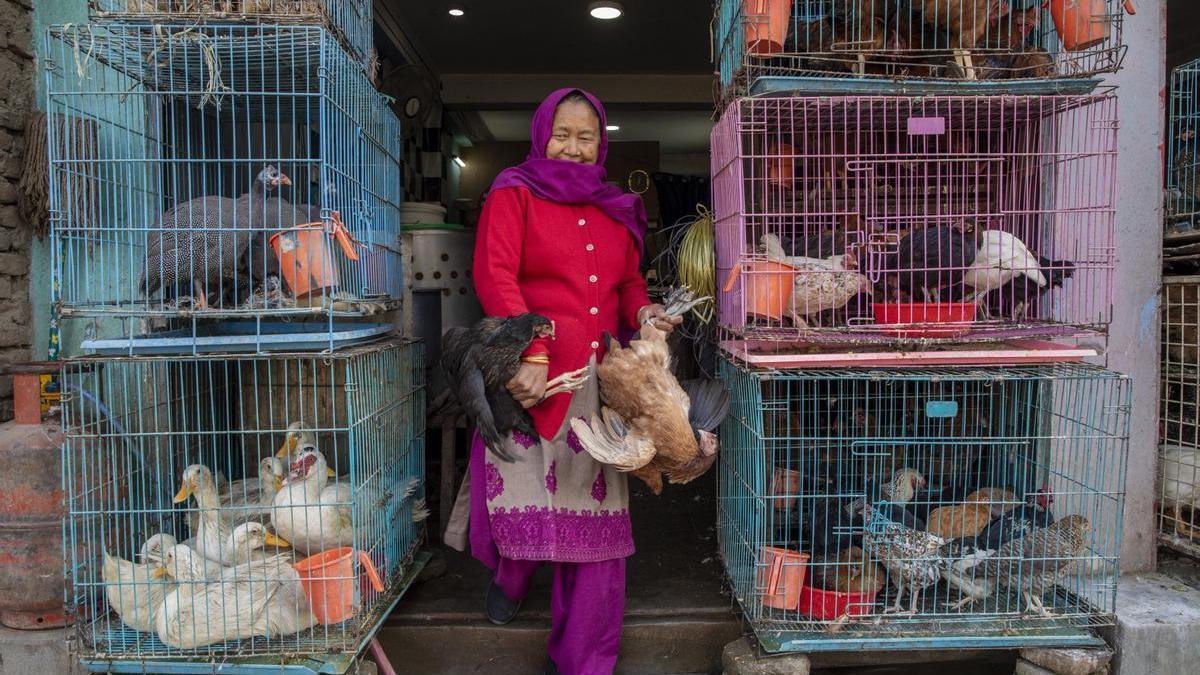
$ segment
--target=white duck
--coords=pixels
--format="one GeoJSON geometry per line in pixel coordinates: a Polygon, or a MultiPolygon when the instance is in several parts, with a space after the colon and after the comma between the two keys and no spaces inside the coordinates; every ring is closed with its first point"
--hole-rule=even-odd
{"type": "Polygon", "coordinates": [[[169,646],[184,649],[258,636],[275,637],[293,634],[317,624],[298,577],[287,556],[275,556],[226,568],[215,582],[205,582],[200,573],[203,563],[194,550],[177,544],[165,553],[165,568],[182,583],[165,597],[155,620],[155,628],[160,639],[169,646]]]}
{"type": "Polygon", "coordinates": [[[275,498],[271,521],[276,532],[291,543],[294,548],[307,554],[351,544],[354,533],[351,504],[352,496],[350,484],[340,482],[328,484],[327,468],[324,456],[313,446],[305,446],[290,465],[289,478],[275,498]]]}
{"type": "Polygon", "coordinates": [[[1005,285],[1020,275],[1025,275],[1042,289],[1049,283],[1042,272],[1038,257],[1032,254],[1021,240],[1010,233],[1000,230],[985,230],[978,237],[978,246],[973,263],[965,271],[963,279],[964,285],[975,290],[967,301],[978,303],[982,310],[987,304],[979,302],[988,293],[1005,285]]]}
{"type": "Polygon", "coordinates": [[[304,429],[302,422],[292,422],[287,427],[284,440],[275,456],[289,463],[295,459],[304,447],[315,447],[317,438],[309,431],[304,429]]]}
{"type": "Polygon", "coordinates": [[[226,547],[231,553],[231,564],[239,564],[252,561],[265,559],[279,555],[285,555],[290,557],[290,553],[280,554],[277,549],[290,547],[290,543],[270,533],[264,524],[255,521],[251,521],[238,525],[231,533],[226,547]],[[274,553],[269,553],[261,549],[269,546],[276,547],[274,553]]]}
{"type": "Polygon", "coordinates": [[[174,503],[182,503],[194,495],[200,516],[193,522],[189,519],[191,539],[189,539],[190,546],[203,557],[225,564],[233,562],[227,544],[231,529],[222,517],[218,493],[211,471],[203,465],[193,464],[185,469],[181,485],[173,499],[174,503]]]}
{"type": "Polygon", "coordinates": [[[103,553],[102,578],[108,603],[126,625],[138,631],[151,631],[155,629],[156,614],[160,607],[166,594],[174,590],[175,585],[163,579],[165,571],[161,560],[153,558],[149,552],[157,547],[174,545],[174,537],[159,534],[147,540],[142,546],[142,556],[152,562],[135,563],[107,553],[103,553]],[[170,544],[165,543],[170,538],[170,544]]]}
{"type": "MultiPolygon", "coordinates": [[[[141,555],[143,562],[157,563],[161,566],[165,557],[166,551],[180,543],[170,534],[161,533],[153,536],[145,542],[141,550],[141,555]]],[[[200,563],[200,572],[205,579],[217,579],[225,568],[220,562],[208,559],[198,555],[195,557],[200,563]]],[[[181,544],[190,548],[194,540],[188,540],[181,544]]]]}

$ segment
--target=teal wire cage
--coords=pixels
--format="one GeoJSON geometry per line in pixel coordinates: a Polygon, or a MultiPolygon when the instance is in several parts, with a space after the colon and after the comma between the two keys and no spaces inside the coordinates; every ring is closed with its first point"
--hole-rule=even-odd
{"type": "Polygon", "coordinates": [[[1183,230],[1192,230],[1200,211],[1200,162],[1197,152],[1200,141],[1197,136],[1200,131],[1200,59],[1177,67],[1171,73],[1169,104],[1169,133],[1166,174],[1167,178],[1166,215],[1168,230],[1175,228],[1183,230]]]}
{"type": "Polygon", "coordinates": [[[46,76],[51,231],[58,291],[55,301],[62,317],[115,318],[128,336],[146,319],[154,328],[212,318],[321,320],[377,314],[397,306],[401,297],[399,121],[358,64],[350,58],[327,30],[314,26],[107,23],[50,27],[41,59],[46,76]]]}
{"type": "Polygon", "coordinates": [[[339,38],[344,47],[358,59],[365,63],[371,50],[373,36],[371,3],[366,0],[89,0],[90,17],[98,21],[144,22],[189,22],[206,21],[222,23],[243,22],[261,24],[319,24],[327,27],[339,38]]]}
{"type": "Polygon", "coordinates": [[[720,373],[733,395],[732,413],[720,431],[719,522],[720,547],[733,593],[760,641],[768,651],[1046,646],[1097,643],[1091,629],[1111,624],[1115,610],[1128,435],[1130,380],[1095,366],[1069,364],[996,368],[751,371],[724,361],[720,373]]]}
{"type": "Polygon", "coordinates": [[[791,91],[855,94],[876,93],[998,93],[1082,93],[1097,85],[1096,75],[1118,70],[1125,54],[1122,33],[1126,0],[1075,0],[982,2],[978,0],[720,0],[716,3],[712,29],[716,64],[723,101],[748,94],[791,91]]]}
{"type": "Polygon", "coordinates": [[[260,667],[275,672],[331,672],[329,662],[352,659],[371,638],[427,557],[417,550],[424,539],[424,372],[421,342],[394,339],[330,354],[244,355],[212,360],[193,358],[90,358],[68,361],[63,371],[66,604],[74,619],[74,648],[87,668],[101,672],[211,672],[212,667],[260,667]]]}

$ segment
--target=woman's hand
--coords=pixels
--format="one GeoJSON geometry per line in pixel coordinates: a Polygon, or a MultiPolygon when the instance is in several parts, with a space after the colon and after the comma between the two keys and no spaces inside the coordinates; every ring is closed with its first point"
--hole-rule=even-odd
{"type": "Polygon", "coordinates": [[[655,327],[669,334],[673,331],[674,327],[680,324],[683,320],[682,316],[674,316],[668,315],[662,305],[658,304],[652,304],[641,308],[637,315],[639,326],[649,322],[653,323],[655,327]]]}
{"type": "Polygon", "coordinates": [[[546,389],[548,374],[548,364],[522,362],[516,375],[505,385],[517,401],[525,408],[529,408],[538,403],[542,398],[546,389]]]}

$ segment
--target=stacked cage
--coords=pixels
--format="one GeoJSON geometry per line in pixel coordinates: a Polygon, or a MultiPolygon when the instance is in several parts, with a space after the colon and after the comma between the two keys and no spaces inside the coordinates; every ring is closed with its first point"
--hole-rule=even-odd
{"type": "Polygon", "coordinates": [[[394,335],[390,315],[401,299],[399,121],[369,79],[371,4],[359,0],[170,3],[103,1],[93,5],[93,23],[51,27],[44,44],[55,310],[70,341],[62,374],[67,609],[74,617],[76,650],[85,667],[98,672],[242,672],[264,667],[299,673],[346,671],[424,564],[424,362],[422,343],[394,335]],[[74,344],[73,322],[85,325],[82,344],[74,344]]]}
{"type": "Polygon", "coordinates": [[[969,0],[724,0],[716,5],[715,32],[721,115],[711,135],[718,331],[735,412],[721,430],[719,531],[729,582],[761,644],[769,651],[1027,646],[1099,644],[1094,629],[1113,621],[1128,436],[1129,383],[1123,376],[1080,363],[1079,337],[1103,344],[1111,317],[1115,239],[1116,98],[1093,77],[1120,66],[1122,10],[1119,2],[992,3],[969,0]]]}
{"type": "Polygon", "coordinates": [[[1195,229],[1196,216],[1200,211],[1197,192],[1196,130],[1200,121],[1200,99],[1197,88],[1200,83],[1200,60],[1177,67],[1172,73],[1169,108],[1169,144],[1167,152],[1164,237],[1164,275],[1162,287],[1161,373],[1160,390],[1161,442],[1159,460],[1159,541],[1168,547],[1195,557],[1200,555],[1200,468],[1200,423],[1196,414],[1200,405],[1200,279],[1195,251],[1200,239],[1195,229]]]}

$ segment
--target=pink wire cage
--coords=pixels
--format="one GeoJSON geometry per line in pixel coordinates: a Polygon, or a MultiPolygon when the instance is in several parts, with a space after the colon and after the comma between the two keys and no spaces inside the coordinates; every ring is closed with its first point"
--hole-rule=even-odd
{"type": "Polygon", "coordinates": [[[728,106],[712,133],[712,165],[718,276],[718,317],[724,338],[831,343],[970,342],[1105,334],[1111,314],[1117,121],[1116,99],[1107,93],[1081,96],[813,97],[741,99],[728,106]]]}

